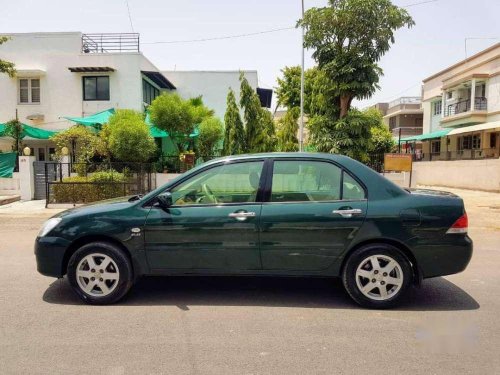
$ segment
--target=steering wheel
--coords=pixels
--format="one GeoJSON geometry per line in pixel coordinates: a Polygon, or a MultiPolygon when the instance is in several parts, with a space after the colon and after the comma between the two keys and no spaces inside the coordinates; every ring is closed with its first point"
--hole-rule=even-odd
{"type": "MultiPolygon", "coordinates": [[[[205,182],[203,185],[202,183],[202,190],[206,197],[210,199],[213,203],[219,203],[216,197],[213,192],[210,188],[205,182]]],[[[203,198],[200,199],[203,200],[203,198]]]]}

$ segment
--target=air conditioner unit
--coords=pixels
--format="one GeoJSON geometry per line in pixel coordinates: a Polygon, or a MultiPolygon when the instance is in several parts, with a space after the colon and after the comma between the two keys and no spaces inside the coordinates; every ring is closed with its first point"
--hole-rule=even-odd
{"type": "Polygon", "coordinates": [[[25,117],[29,120],[34,121],[43,121],[44,119],[44,115],[42,114],[32,114],[25,117]]]}

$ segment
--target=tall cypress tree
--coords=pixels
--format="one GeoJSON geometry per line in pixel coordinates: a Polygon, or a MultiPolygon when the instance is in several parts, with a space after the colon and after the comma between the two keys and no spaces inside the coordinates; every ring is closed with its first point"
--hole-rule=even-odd
{"type": "Polygon", "coordinates": [[[246,133],[246,142],[247,152],[252,153],[263,151],[263,145],[267,144],[265,130],[262,123],[262,110],[259,98],[255,91],[248,82],[243,73],[240,73],[240,80],[241,84],[240,93],[240,105],[244,112],[245,127],[246,133]]]}
{"type": "Polygon", "coordinates": [[[230,87],[227,97],[227,108],[224,117],[225,126],[223,150],[223,154],[226,155],[240,154],[245,152],[245,133],[239,110],[237,105],[235,96],[233,91],[230,87]]]}

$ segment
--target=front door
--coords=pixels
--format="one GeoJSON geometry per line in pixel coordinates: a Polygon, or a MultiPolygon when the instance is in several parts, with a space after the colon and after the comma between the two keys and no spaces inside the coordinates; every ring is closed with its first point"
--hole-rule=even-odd
{"type": "Polygon", "coordinates": [[[150,267],[154,270],[215,270],[225,273],[237,272],[243,270],[258,270],[262,268],[260,257],[258,225],[260,220],[261,204],[257,199],[264,161],[257,161],[222,163],[200,172],[170,189],[174,204],[167,210],[153,205],[148,215],[145,227],[145,246],[150,267]]]}
{"type": "Polygon", "coordinates": [[[264,203],[261,214],[261,248],[263,269],[282,271],[318,271],[328,268],[341,255],[352,240],[363,223],[366,214],[367,204],[363,187],[350,175],[334,164],[328,162],[308,160],[274,160],[271,194],[268,202],[264,203]]]}

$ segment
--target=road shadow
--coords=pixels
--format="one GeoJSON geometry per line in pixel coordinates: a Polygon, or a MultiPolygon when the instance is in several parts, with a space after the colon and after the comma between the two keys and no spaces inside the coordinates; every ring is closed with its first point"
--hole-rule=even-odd
{"type": "MultiPolygon", "coordinates": [[[[308,308],[351,309],[361,308],[352,301],[344,290],[340,279],[306,278],[248,277],[144,277],[138,281],[127,297],[117,304],[123,306],[176,306],[183,310],[189,310],[189,306],[195,305],[214,306],[258,306],[308,308]]],[[[420,311],[453,311],[478,309],[480,306],[474,298],[457,286],[444,278],[435,278],[424,281],[420,288],[410,288],[397,310],[420,311]]],[[[72,291],[67,279],[59,279],[50,285],[42,297],[45,302],[56,304],[78,305],[83,303],[72,291]]]]}

